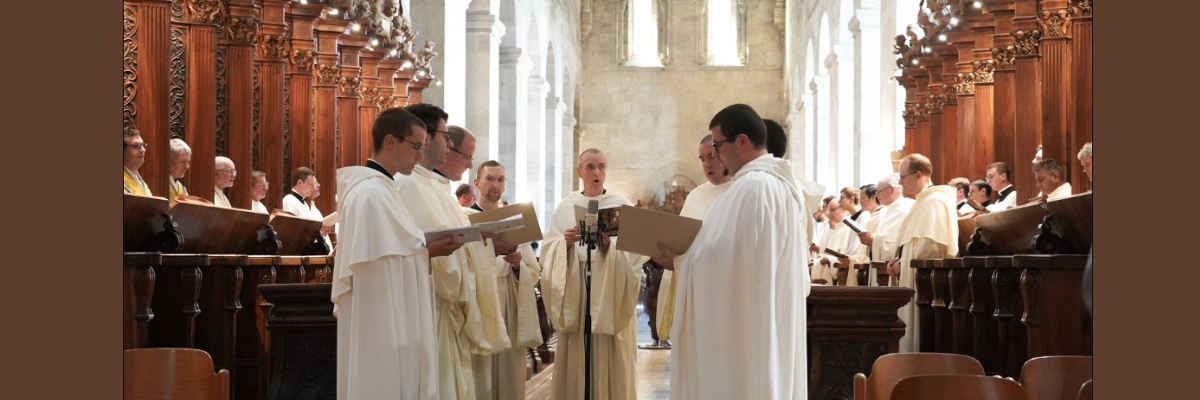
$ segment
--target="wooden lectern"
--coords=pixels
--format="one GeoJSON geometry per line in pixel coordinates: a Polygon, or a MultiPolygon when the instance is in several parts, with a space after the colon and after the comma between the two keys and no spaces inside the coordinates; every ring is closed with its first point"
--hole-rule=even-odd
{"type": "Polygon", "coordinates": [[[168,212],[169,204],[167,198],[129,194],[123,194],[123,252],[162,252],[166,253],[178,251],[183,242],[183,237],[176,229],[176,225],[168,212]]]}

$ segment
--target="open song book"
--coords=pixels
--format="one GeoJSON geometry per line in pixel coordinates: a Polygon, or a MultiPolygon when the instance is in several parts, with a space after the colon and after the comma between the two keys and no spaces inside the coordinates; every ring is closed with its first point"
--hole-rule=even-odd
{"type": "Polygon", "coordinates": [[[657,257],[663,255],[658,246],[659,241],[663,242],[669,250],[677,254],[683,254],[689,249],[702,226],[702,221],[652,210],[639,208],[625,205],[621,207],[621,215],[625,221],[620,227],[620,238],[615,249],[653,257],[657,257]]]}
{"type": "Polygon", "coordinates": [[[468,215],[468,219],[474,226],[478,226],[481,232],[495,234],[502,241],[516,245],[541,240],[542,234],[536,213],[531,202],[526,202],[468,215]]]}
{"type": "Polygon", "coordinates": [[[453,238],[452,242],[457,243],[468,243],[482,240],[481,232],[479,226],[466,226],[468,227],[455,228],[425,232],[425,238],[426,244],[440,240],[449,237],[453,238]]]}
{"type": "MultiPolygon", "coordinates": [[[[622,209],[629,206],[615,206],[611,207],[598,209],[597,224],[604,226],[604,233],[609,236],[618,236],[620,225],[622,209]]],[[[587,212],[587,205],[575,204],[575,215],[577,221],[586,220],[587,212]]]]}

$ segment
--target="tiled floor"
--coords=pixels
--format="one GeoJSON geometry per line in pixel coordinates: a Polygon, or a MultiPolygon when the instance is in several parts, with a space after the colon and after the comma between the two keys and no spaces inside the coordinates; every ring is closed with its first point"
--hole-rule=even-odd
{"type": "MultiPolygon", "coordinates": [[[[669,392],[669,366],[670,350],[643,350],[639,349],[637,361],[637,387],[638,399],[645,400],[664,400],[668,398],[669,392]]],[[[552,365],[527,382],[527,400],[540,400],[549,399],[551,394],[550,380],[553,375],[554,366],[552,365]]],[[[648,317],[644,314],[639,314],[637,322],[639,345],[652,342],[648,325],[648,317]]]]}

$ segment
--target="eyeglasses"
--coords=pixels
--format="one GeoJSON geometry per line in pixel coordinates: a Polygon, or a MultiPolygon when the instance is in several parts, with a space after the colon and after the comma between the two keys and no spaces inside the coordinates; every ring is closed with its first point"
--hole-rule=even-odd
{"type": "Polygon", "coordinates": [[[215,171],[221,173],[222,172],[232,174],[236,174],[237,170],[235,169],[219,169],[215,171]]]}
{"type": "Polygon", "coordinates": [[[435,131],[435,133],[441,133],[445,135],[445,138],[447,142],[451,141],[450,138],[450,132],[446,131],[435,131]]]}
{"type": "Polygon", "coordinates": [[[733,136],[735,137],[727,138],[726,140],[720,141],[714,140],[712,143],[714,150],[715,150],[719,151],[720,147],[725,144],[728,143],[735,141],[738,135],[733,136]]]}
{"type": "Polygon", "coordinates": [[[409,143],[412,148],[417,151],[423,151],[424,147],[426,146],[422,143],[418,143],[411,141],[407,139],[400,139],[405,142],[409,143]]]}
{"type": "Polygon", "coordinates": [[[124,144],[125,147],[132,147],[139,150],[148,148],[148,144],[143,142],[143,143],[128,144],[128,143],[124,144]]]}
{"type": "Polygon", "coordinates": [[[454,148],[451,148],[450,150],[461,155],[462,156],[469,162],[473,161],[473,157],[462,152],[454,148]]]}
{"type": "Polygon", "coordinates": [[[914,171],[908,174],[903,174],[899,175],[899,177],[901,180],[909,176],[911,176],[915,174],[920,171],[914,171]]]}

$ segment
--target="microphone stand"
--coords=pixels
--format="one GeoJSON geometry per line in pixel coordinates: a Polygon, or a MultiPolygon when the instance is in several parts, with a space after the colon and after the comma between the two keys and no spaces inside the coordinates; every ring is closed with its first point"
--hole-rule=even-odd
{"type": "Polygon", "coordinates": [[[600,236],[599,232],[603,232],[604,226],[602,221],[597,223],[597,232],[591,232],[584,221],[579,221],[580,231],[583,238],[578,245],[587,247],[585,269],[585,308],[584,319],[585,375],[584,400],[592,400],[593,367],[592,322],[590,301],[591,299],[591,277],[592,251],[596,249],[600,236]]]}

